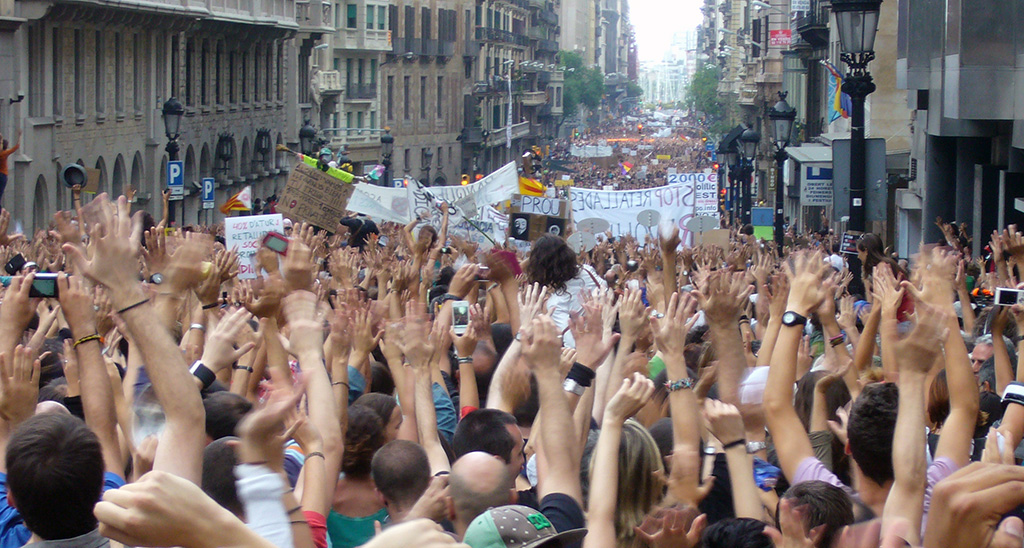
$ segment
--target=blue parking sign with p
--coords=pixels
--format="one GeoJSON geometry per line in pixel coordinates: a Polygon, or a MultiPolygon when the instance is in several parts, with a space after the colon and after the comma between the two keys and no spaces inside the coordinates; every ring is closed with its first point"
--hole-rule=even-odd
{"type": "Polygon", "coordinates": [[[171,192],[172,199],[182,199],[184,195],[184,178],[183,161],[177,160],[173,161],[169,161],[167,167],[167,185],[171,192]]]}
{"type": "Polygon", "coordinates": [[[202,178],[202,200],[204,204],[204,208],[208,208],[212,207],[215,199],[215,178],[202,178]],[[208,206],[205,204],[211,204],[208,206]]]}

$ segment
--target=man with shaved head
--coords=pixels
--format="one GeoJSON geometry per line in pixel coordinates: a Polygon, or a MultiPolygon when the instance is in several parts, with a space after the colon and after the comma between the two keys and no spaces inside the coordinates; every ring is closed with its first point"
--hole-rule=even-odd
{"type": "Polygon", "coordinates": [[[466,454],[457,460],[453,465],[449,482],[450,493],[448,500],[449,515],[457,535],[461,539],[473,519],[490,508],[515,503],[514,478],[509,475],[506,463],[498,457],[481,451],[475,451],[466,454]]]}

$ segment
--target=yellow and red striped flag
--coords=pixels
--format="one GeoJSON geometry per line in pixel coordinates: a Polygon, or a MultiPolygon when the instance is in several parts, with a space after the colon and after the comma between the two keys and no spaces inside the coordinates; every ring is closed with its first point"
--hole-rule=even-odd
{"type": "Polygon", "coordinates": [[[219,207],[220,211],[225,215],[229,215],[231,211],[250,211],[252,207],[251,185],[246,187],[227,200],[226,202],[219,207]]]}

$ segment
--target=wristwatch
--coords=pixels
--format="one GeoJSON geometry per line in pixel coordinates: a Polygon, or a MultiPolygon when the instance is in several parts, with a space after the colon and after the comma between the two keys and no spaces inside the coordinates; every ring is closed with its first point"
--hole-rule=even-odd
{"type": "Polygon", "coordinates": [[[746,450],[748,454],[754,454],[767,448],[767,443],[763,441],[753,441],[751,442],[747,442],[746,446],[746,450]]]}
{"type": "Polygon", "coordinates": [[[585,387],[574,380],[569,378],[568,378],[563,381],[563,390],[574,394],[582,397],[585,392],[586,387],[585,387]]]}
{"type": "Polygon", "coordinates": [[[808,320],[808,318],[797,313],[793,311],[786,311],[782,317],[782,323],[786,326],[790,326],[805,325],[808,320]]]}

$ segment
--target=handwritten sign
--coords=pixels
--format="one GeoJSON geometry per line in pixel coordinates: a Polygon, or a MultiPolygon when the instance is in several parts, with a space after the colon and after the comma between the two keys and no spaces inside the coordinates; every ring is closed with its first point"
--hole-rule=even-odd
{"type": "Polygon", "coordinates": [[[265,235],[269,232],[283,233],[283,216],[279,214],[236,217],[225,218],[225,240],[226,248],[236,252],[239,257],[239,267],[238,278],[243,279],[257,278],[259,268],[255,264],[254,257],[260,246],[265,235]]]}
{"type": "Polygon", "coordinates": [[[355,184],[346,183],[300,161],[290,174],[277,209],[287,217],[295,221],[305,221],[333,233],[338,222],[345,214],[349,200],[354,192],[355,184]]]}

